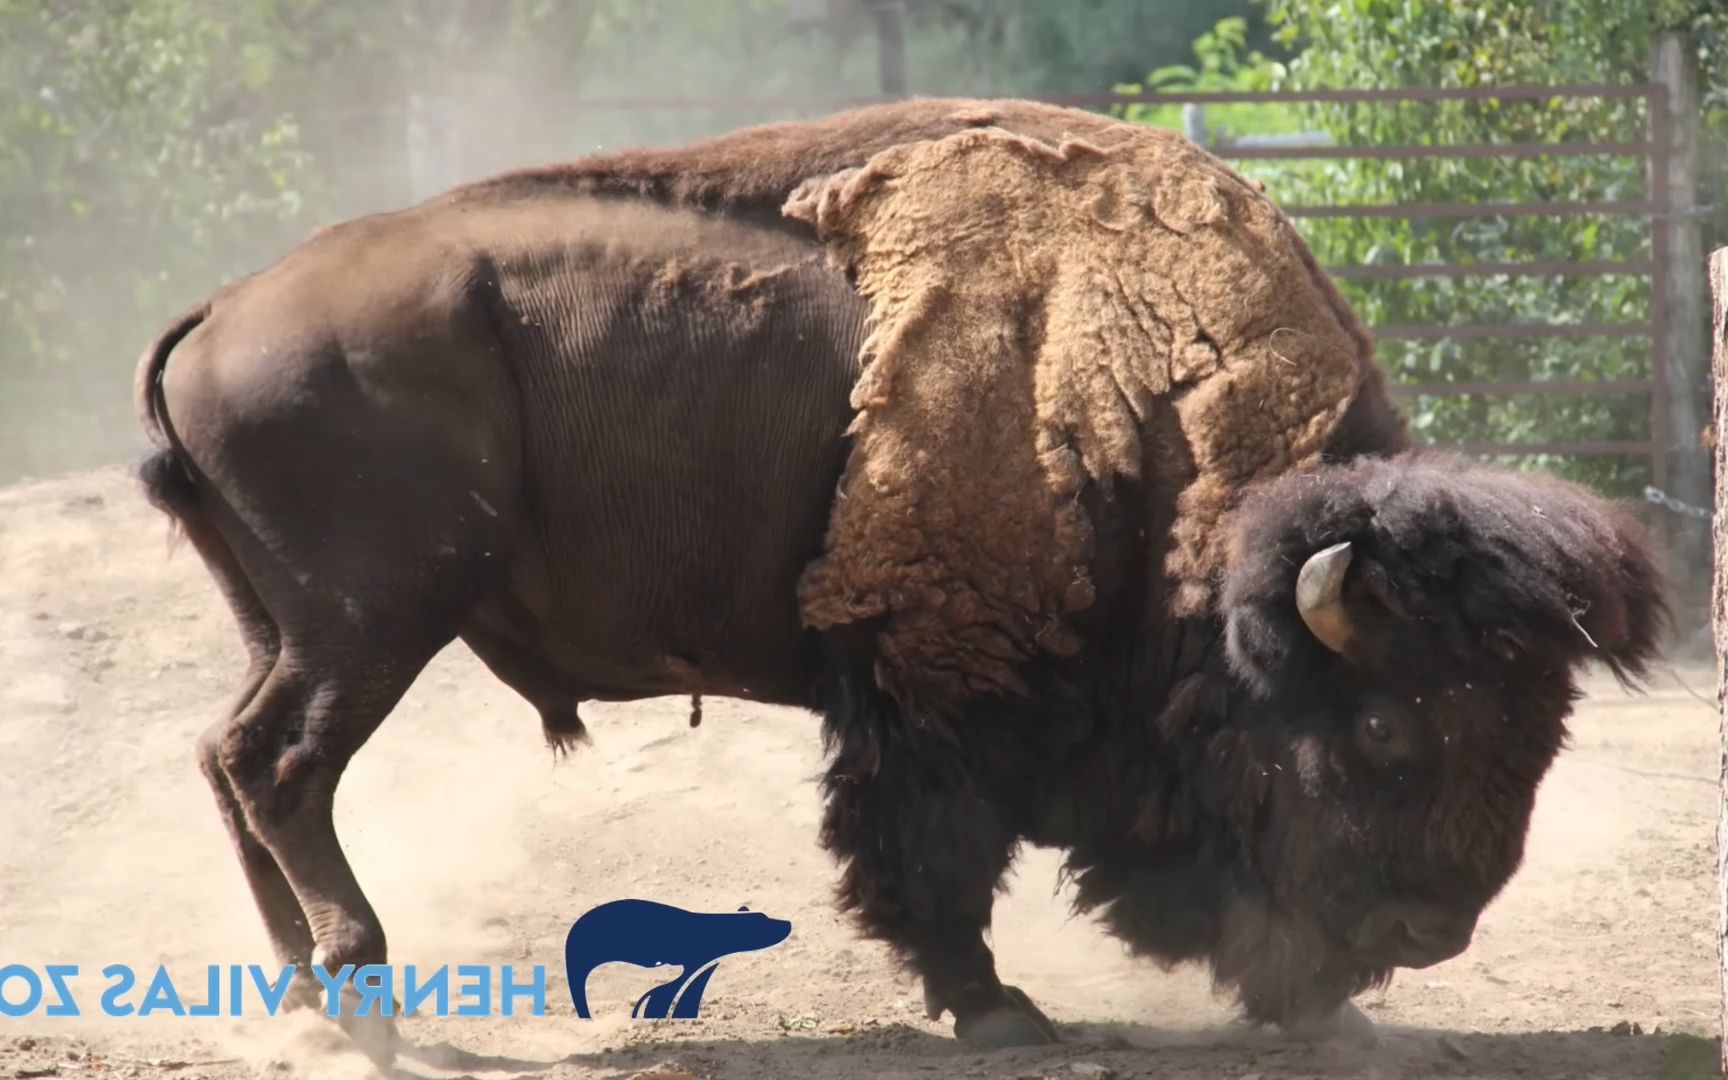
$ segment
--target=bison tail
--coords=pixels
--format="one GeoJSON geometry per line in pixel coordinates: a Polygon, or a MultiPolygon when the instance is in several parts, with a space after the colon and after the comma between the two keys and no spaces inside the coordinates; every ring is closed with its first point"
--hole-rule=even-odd
{"type": "Polygon", "coordinates": [[[208,304],[201,304],[180,315],[145,350],[136,368],[134,390],[139,421],[157,450],[140,463],[138,477],[148,501],[182,526],[197,512],[198,499],[197,486],[185,462],[166,412],[161,387],[161,378],[170,353],[195,328],[208,316],[208,304]]]}
{"type": "Polygon", "coordinates": [[[146,497],[149,502],[180,525],[197,512],[197,488],[190,474],[173,449],[161,449],[150,454],[138,466],[137,475],[146,497]]]}

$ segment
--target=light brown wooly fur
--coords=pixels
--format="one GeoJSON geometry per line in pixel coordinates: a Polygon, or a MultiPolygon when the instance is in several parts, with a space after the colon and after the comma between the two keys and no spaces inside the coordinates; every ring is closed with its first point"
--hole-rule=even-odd
{"type": "Polygon", "coordinates": [[[865,165],[803,184],[784,205],[786,215],[811,223],[870,304],[871,326],[853,399],[855,440],[831,519],[825,554],[809,567],[799,587],[804,618],[819,629],[879,618],[883,685],[939,707],[983,692],[1018,692],[1017,664],[1039,652],[1068,656],[1081,645],[1068,617],[1092,604],[1092,525],[1079,499],[1086,482],[1141,476],[1143,424],[1158,397],[1170,395],[1198,475],[1179,497],[1167,570],[1177,582],[1173,615],[1203,614],[1224,556],[1221,520],[1250,481],[1314,464],[1371,362],[1371,344],[1291,226],[1258,190],[1214,158],[1175,134],[1120,125],[1107,142],[1048,142],[987,127],[886,149],[865,165]]]}

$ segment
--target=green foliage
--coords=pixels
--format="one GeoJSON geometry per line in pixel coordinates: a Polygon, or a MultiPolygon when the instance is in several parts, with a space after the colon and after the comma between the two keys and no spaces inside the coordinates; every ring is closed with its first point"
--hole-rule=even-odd
{"type": "MultiPolygon", "coordinates": [[[[318,223],[403,205],[422,192],[411,169],[408,128],[417,97],[447,104],[459,133],[458,172],[469,176],[622,144],[668,143],[751,122],[828,111],[834,98],[874,95],[878,81],[873,15],[857,0],[835,3],[834,18],[801,24],[787,0],[0,0],[0,479],[108,461],[139,446],[129,398],[130,365],[144,344],[177,310],[222,282],[266,264],[318,223]],[[609,110],[591,104],[596,96],[731,97],[771,95],[805,99],[804,108],[609,110]]],[[[1245,12],[1250,0],[1174,0],[1154,6],[1135,0],[909,0],[905,22],[909,77],[919,93],[1030,93],[1097,88],[1187,53],[1187,42],[1222,15],[1245,12]]]]}
{"type": "MultiPolygon", "coordinates": [[[[401,205],[412,198],[405,124],[415,94],[450,101],[463,138],[459,168],[468,175],[622,143],[669,142],[780,115],[757,107],[607,112],[594,97],[805,97],[807,115],[827,110],[824,99],[874,93],[877,62],[872,17],[862,4],[834,4],[835,18],[800,25],[784,0],[217,0],[0,0],[0,476],[102,461],[133,442],[127,372],[139,349],[172,312],[220,282],[264,264],[318,222],[401,205]]],[[[1038,93],[1108,86],[1176,92],[1311,87],[1642,81],[1656,28],[1692,31],[1705,77],[1706,193],[1728,191],[1728,7],[1711,0],[1262,0],[1260,20],[1239,0],[1185,0],[1153,6],[1131,0],[908,0],[906,21],[910,76],[920,93],[1038,93]]],[[[1262,162],[1243,168],[1284,204],[1638,199],[1646,189],[1636,158],[1598,156],[1455,160],[1262,162]]],[[[1205,110],[1212,138],[1321,130],[1338,142],[1405,144],[1639,138],[1646,120],[1636,101],[1548,101],[1357,106],[1230,105],[1205,110]]],[[[1641,221],[1599,219],[1307,220],[1299,223],[1325,264],[1640,259],[1649,253],[1641,221]]],[[[1371,324],[1626,321],[1647,317],[1649,292],[1640,277],[1607,275],[1346,282],[1348,295],[1371,324]]],[[[1400,381],[1633,378],[1649,373],[1646,343],[1633,338],[1542,342],[1385,342],[1381,359],[1400,381]]],[[[1593,399],[1435,397],[1414,402],[1415,425],[1442,441],[1561,440],[1648,435],[1645,398],[1593,399]]],[[[1545,463],[1621,491],[1643,482],[1638,461],[1589,459],[1545,463]]],[[[1180,128],[1180,108],[1136,104],[1121,113],[1140,122],[1180,128]]],[[[1728,242],[1720,208],[1706,241],[1728,242]]]]}
{"type": "Polygon", "coordinates": [[[1161,0],[1157,3],[1113,0],[909,0],[909,23],[917,31],[912,58],[921,92],[1032,95],[1095,90],[1139,77],[1147,63],[1181,62],[1195,37],[1207,34],[1222,16],[1236,16],[1242,33],[1238,48],[1255,36],[1264,44],[1267,30],[1262,20],[1247,21],[1251,11],[1248,0],[1161,0]]]}
{"type": "Polygon", "coordinates": [[[150,337],[180,308],[221,282],[251,271],[329,217],[402,201],[400,88],[414,76],[413,63],[432,67],[459,43],[439,43],[456,2],[405,5],[386,19],[382,5],[347,5],[335,0],[63,0],[54,4],[0,0],[0,434],[0,476],[95,464],[139,442],[127,388],[130,364],[150,337]]]}
{"type": "MultiPolygon", "coordinates": [[[[1115,91],[1124,94],[1271,90],[1288,75],[1284,65],[1267,57],[1262,51],[1248,49],[1248,22],[1244,17],[1234,16],[1221,19],[1213,28],[1195,39],[1192,47],[1193,61],[1166,65],[1153,69],[1143,82],[1117,84],[1115,91]]],[[[1264,134],[1300,131],[1303,119],[1299,110],[1280,104],[1233,104],[1208,107],[1205,118],[1213,139],[1231,132],[1264,134]]],[[[1181,106],[1143,103],[1117,107],[1116,114],[1127,120],[1172,130],[1182,130],[1181,106]]]]}
{"type": "MultiPolygon", "coordinates": [[[[233,264],[237,235],[278,231],[302,211],[306,159],[293,118],[256,100],[258,22],[174,0],[140,0],[130,4],[0,4],[0,302],[0,422],[9,431],[26,419],[70,442],[98,441],[102,421],[75,406],[83,394],[106,396],[98,387],[117,365],[94,361],[121,345],[111,331],[117,323],[135,331],[139,309],[170,313],[211,264],[233,264]],[[19,391],[26,385],[52,391],[28,396],[19,391]]],[[[135,337],[124,345],[134,355],[144,339],[135,337]]]]}
{"type": "MultiPolygon", "coordinates": [[[[862,4],[834,4],[835,18],[800,25],[785,0],[173,0],[0,0],[0,476],[92,463],[134,443],[126,385],[131,358],[172,312],[218,283],[264,264],[318,222],[401,205],[412,199],[405,124],[415,94],[450,101],[463,138],[459,168],[468,175],[621,143],[670,142],[788,113],[759,107],[613,112],[590,105],[595,96],[806,97],[806,115],[827,110],[824,99],[874,93],[877,63],[872,16],[862,4]]],[[[1031,94],[1111,86],[1172,92],[1314,87],[1642,81],[1654,30],[1677,26],[1692,32],[1705,78],[1706,193],[1728,190],[1728,12],[1719,0],[1263,0],[1260,20],[1239,0],[1185,0],[1153,6],[1130,0],[909,0],[906,19],[910,77],[920,93],[1031,94]]],[[[1543,157],[1524,159],[1260,162],[1246,167],[1283,204],[1640,199],[1645,182],[1635,157],[1543,157]]],[[[1359,106],[1226,105],[1205,110],[1213,139],[1319,130],[1339,142],[1406,144],[1639,138],[1646,121],[1638,102],[1552,100],[1359,106]]],[[[1304,220],[1300,226],[1327,265],[1645,258],[1649,247],[1638,219],[1304,220]]],[[[1629,321],[1647,317],[1649,290],[1635,275],[1346,282],[1351,300],[1372,324],[1629,321]]],[[[1383,343],[1382,361],[1402,381],[1635,378],[1649,373],[1646,342],[1613,338],[1572,341],[1383,343]]],[[[1591,399],[1433,397],[1413,402],[1417,429],[1441,441],[1640,439],[1648,434],[1647,400],[1638,396],[1591,399]]],[[[1639,461],[1589,459],[1543,463],[1622,491],[1643,482],[1639,461]]],[[[1121,111],[1138,122],[1180,128],[1180,108],[1137,104],[1121,111]]],[[[1706,242],[1728,243],[1728,219],[1717,201],[1706,242]]]]}
{"type": "Polygon", "coordinates": [[[1723,1075],[1718,1047],[1719,1039],[1687,1034],[1675,1034],[1664,1037],[1657,1080],[1715,1080],[1723,1075]]]}
{"type": "MultiPolygon", "coordinates": [[[[1728,14],[1710,0],[1662,0],[1653,12],[1645,0],[1514,0],[1491,6],[1468,0],[1263,0],[1278,41],[1295,54],[1270,82],[1283,88],[1435,86],[1635,82],[1647,79],[1653,30],[1665,25],[1687,26],[1696,37],[1707,90],[1707,159],[1717,170],[1703,190],[1719,192],[1728,122],[1728,14]]],[[[1243,170],[1266,180],[1270,194],[1284,204],[1637,200],[1647,194],[1641,159],[1629,155],[1435,160],[1261,163],[1243,170]]],[[[1588,216],[1569,218],[1484,217],[1465,220],[1327,219],[1299,223],[1323,263],[1334,266],[1444,262],[1627,260],[1649,257],[1647,225],[1635,217],[1588,216]]],[[[1337,143],[1418,145],[1493,142],[1637,141],[1648,128],[1643,103],[1636,100],[1552,99],[1542,100],[1307,106],[1300,110],[1303,127],[1328,133],[1337,143]]],[[[1649,317],[1649,294],[1644,278],[1612,274],[1554,277],[1500,276],[1341,283],[1369,324],[1628,322],[1649,317]]],[[[1383,341],[1380,358],[1398,381],[1601,380],[1649,376],[1649,343],[1642,338],[1593,338],[1574,341],[1383,341]]],[[[1648,396],[1622,395],[1596,398],[1425,397],[1412,402],[1413,422],[1424,437],[1446,442],[1644,439],[1650,434],[1648,396]]],[[[1647,483],[1647,463],[1638,458],[1533,458],[1530,462],[1624,493],[1647,483]]],[[[1723,237],[1720,207],[1709,228],[1723,237]]]]}
{"type": "Polygon", "coordinates": [[[1266,88],[1282,69],[1281,65],[1270,65],[1259,51],[1254,51],[1244,58],[1242,54],[1247,45],[1247,19],[1233,15],[1221,20],[1210,30],[1196,37],[1192,46],[1196,62],[1171,64],[1156,68],[1148,76],[1146,89],[1163,91],[1181,89],[1198,91],[1266,88]]]}

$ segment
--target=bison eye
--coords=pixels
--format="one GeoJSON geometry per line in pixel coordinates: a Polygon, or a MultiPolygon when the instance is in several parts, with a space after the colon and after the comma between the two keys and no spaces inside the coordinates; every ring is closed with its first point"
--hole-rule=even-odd
{"type": "Polygon", "coordinates": [[[1391,738],[1391,727],[1385,720],[1377,716],[1369,716],[1364,721],[1364,732],[1371,740],[1381,743],[1389,742],[1391,738]]]}

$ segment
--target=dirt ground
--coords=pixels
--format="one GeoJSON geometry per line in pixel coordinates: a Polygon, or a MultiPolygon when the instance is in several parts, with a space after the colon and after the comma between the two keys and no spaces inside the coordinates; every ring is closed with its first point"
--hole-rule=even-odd
{"type": "MultiPolygon", "coordinates": [[[[1712,710],[1685,687],[1710,695],[1714,676],[1698,666],[1662,670],[1642,698],[1598,678],[1575,721],[1575,741],[1543,787],[1526,866],[1484,917],[1475,945],[1454,962],[1400,977],[1362,1003],[1381,1028],[1380,1043],[1307,1047],[1237,1025],[1198,971],[1163,972],[1131,958],[1086,920],[1069,917],[1052,852],[1027,851],[998,913],[994,942],[1005,977],[1030,991],[1069,1039],[1059,1049],[979,1055],[923,1019],[919,990],[829,909],[833,867],[817,846],[819,740],[810,714],[709,700],[703,726],[689,730],[684,700],[589,709],[594,745],[555,767],[532,712],[457,646],[442,655],[350,769],[337,805],[345,845],[389,932],[394,962],[547,964],[547,1017],[405,1019],[401,1075],[597,1080],[660,1073],[718,1080],[949,1077],[1222,1077],[1245,1080],[1309,1077],[1697,1077],[1713,1074],[1716,1004],[1713,882],[1716,728],[1712,710]],[[621,897],[647,897],[700,910],[750,908],[793,921],[792,937],[774,950],[722,962],[698,1021],[631,1022],[628,1002],[665,976],[608,966],[591,986],[598,1019],[582,1022],[569,1011],[560,962],[564,931],[589,906],[621,897]]],[[[0,964],[79,963],[85,1017],[0,1019],[0,1077],[366,1077],[370,1066],[319,1017],[111,1020],[94,1008],[103,964],[168,965],[182,987],[202,991],[204,965],[270,961],[262,930],[192,754],[194,736],[218,714],[240,675],[239,648],[224,608],[189,548],[167,558],[164,526],[117,469],[0,490],[0,964]]]]}

